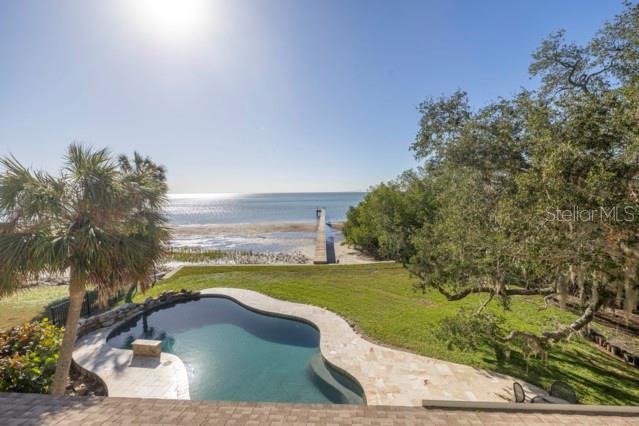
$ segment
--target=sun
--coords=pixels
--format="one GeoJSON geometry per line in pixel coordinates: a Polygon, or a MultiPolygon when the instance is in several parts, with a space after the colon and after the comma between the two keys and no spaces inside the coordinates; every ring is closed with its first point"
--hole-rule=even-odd
{"type": "Polygon", "coordinates": [[[214,15],[213,7],[214,1],[210,0],[125,0],[126,14],[133,18],[132,23],[136,28],[157,40],[168,43],[179,44],[192,41],[205,36],[211,27],[214,15]]]}

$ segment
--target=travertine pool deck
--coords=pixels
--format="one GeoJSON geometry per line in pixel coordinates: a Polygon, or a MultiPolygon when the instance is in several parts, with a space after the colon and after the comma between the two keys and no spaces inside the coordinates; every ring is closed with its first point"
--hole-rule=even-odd
{"type": "MultiPolygon", "coordinates": [[[[506,402],[512,398],[512,377],[467,366],[426,357],[374,344],[358,335],[343,318],[323,308],[278,300],[254,291],[230,288],[214,288],[201,291],[202,295],[227,297],[258,311],[298,318],[314,324],[320,331],[320,350],[325,359],[357,380],[364,390],[367,405],[404,406],[421,406],[423,400],[445,400],[506,402]]],[[[110,328],[99,330],[80,339],[74,352],[74,359],[81,367],[98,375],[106,384],[110,397],[127,397],[189,399],[186,369],[178,357],[163,352],[159,362],[148,358],[133,357],[132,351],[113,348],[106,343],[106,337],[117,324],[110,328]]],[[[542,390],[522,382],[527,394],[545,394],[542,390]]]]}
{"type": "Polygon", "coordinates": [[[105,342],[112,327],[101,329],[78,340],[73,355],[74,361],[81,367],[97,375],[105,383],[109,396],[175,399],[190,399],[188,378],[186,369],[180,358],[172,354],[162,352],[160,357],[133,357],[133,350],[125,350],[113,347],[105,342]]]}
{"type": "Polygon", "coordinates": [[[193,426],[198,425],[376,425],[570,425],[639,425],[639,418],[620,415],[597,415],[553,413],[486,411],[482,410],[428,409],[416,407],[405,407],[305,404],[248,403],[238,402],[166,400],[130,398],[94,397],[54,397],[46,395],[0,393],[0,424],[4,426],[23,425],[75,425],[90,426],[95,425],[156,424],[193,426]]]}

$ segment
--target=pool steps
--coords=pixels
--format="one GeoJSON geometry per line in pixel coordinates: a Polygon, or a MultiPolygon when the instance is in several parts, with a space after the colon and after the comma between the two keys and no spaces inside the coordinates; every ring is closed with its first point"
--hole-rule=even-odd
{"type": "Polygon", "coordinates": [[[322,356],[318,353],[312,357],[309,363],[309,367],[315,378],[324,384],[334,389],[341,394],[344,399],[342,402],[350,404],[362,404],[362,397],[338,381],[329,370],[322,356]]]}

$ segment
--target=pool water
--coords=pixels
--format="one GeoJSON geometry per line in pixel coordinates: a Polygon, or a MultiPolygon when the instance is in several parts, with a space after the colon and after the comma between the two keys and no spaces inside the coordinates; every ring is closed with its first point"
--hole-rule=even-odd
{"type": "Polygon", "coordinates": [[[302,321],[262,314],[246,308],[229,299],[220,297],[206,297],[188,301],[169,304],[145,313],[128,321],[113,331],[108,340],[109,345],[120,348],[131,348],[131,343],[138,338],[162,340],[162,350],[180,356],[188,371],[191,398],[198,400],[229,400],[316,403],[342,403],[363,404],[363,392],[357,383],[339,372],[325,362],[319,353],[319,333],[316,328],[302,321]]]}

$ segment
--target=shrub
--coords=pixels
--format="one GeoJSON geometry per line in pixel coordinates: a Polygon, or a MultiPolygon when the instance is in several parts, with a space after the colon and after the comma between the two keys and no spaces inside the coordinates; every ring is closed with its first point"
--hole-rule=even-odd
{"type": "Polygon", "coordinates": [[[45,320],[38,322],[26,323],[22,325],[0,333],[0,392],[15,392],[48,393],[52,382],[62,338],[63,330],[45,320]]]}
{"type": "Polygon", "coordinates": [[[425,184],[424,177],[415,172],[408,171],[392,182],[384,183],[370,189],[360,204],[349,209],[343,231],[346,242],[365,253],[379,259],[395,260],[405,263],[416,253],[412,238],[416,231],[420,229],[431,214],[433,207],[431,191],[425,184]]]}

